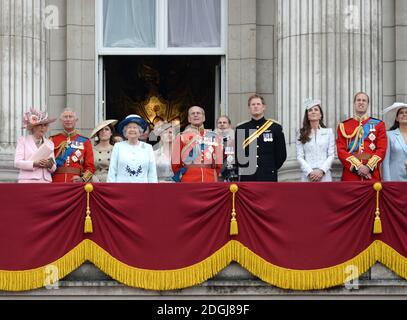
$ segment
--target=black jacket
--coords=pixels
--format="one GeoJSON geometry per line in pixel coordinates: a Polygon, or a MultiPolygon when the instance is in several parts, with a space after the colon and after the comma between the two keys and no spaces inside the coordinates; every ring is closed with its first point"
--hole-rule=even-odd
{"type": "MultiPolygon", "coordinates": [[[[253,119],[238,126],[235,131],[236,157],[236,162],[239,172],[239,181],[277,181],[278,178],[277,173],[278,169],[282,166],[287,157],[285,139],[284,135],[282,131],[282,126],[274,122],[257,140],[257,146],[256,146],[257,154],[251,155],[249,159],[254,159],[254,163],[249,166],[253,168],[251,174],[244,174],[244,172],[249,165],[248,163],[244,163],[244,159],[238,154],[243,155],[243,148],[242,144],[244,140],[249,137],[251,128],[253,131],[260,128],[266,121],[264,117],[258,121],[253,119]],[[242,132],[244,129],[244,138],[242,138],[242,132]]],[[[250,146],[247,146],[244,151],[245,156],[248,157],[249,155],[250,146]]],[[[256,145],[256,141],[253,141],[252,144],[256,145]]]]}

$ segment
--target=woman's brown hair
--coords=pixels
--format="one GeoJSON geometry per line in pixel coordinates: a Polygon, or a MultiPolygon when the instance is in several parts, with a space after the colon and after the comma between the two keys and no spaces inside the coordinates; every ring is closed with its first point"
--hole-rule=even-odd
{"type": "MultiPolygon", "coordinates": [[[[304,114],[303,121],[303,126],[300,130],[300,135],[298,141],[300,141],[303,145],[311,140],[310,136],[311,132],[311,125],[309,120],[308,119],[308,109],[306,109],[304,114]]],[[[323,113],[322,108],[318,105],[317,105],[319,109],[321,114],[321,118],[319,121],[319,123],[320,127],[325,128],[326,128],[325,124],[323,122],[323,113]]]]}
{"type": "MultiPolygon", "coordinates": [[[[113,125],[112,124],[108,124],[110,125],[106,125],[110,128],[111,132],[111,136],[109,140],[109,142],[111,145],[115,145],[113,144],[115,143],[113,137],[114,139],[115,130],[113,125]]],[[[103,128],[96,133],[96,137],[99,139],[96,140],[95,138],[95,147],[98,143],[99,145],[100,139],[99,134],[103,128]]]]}

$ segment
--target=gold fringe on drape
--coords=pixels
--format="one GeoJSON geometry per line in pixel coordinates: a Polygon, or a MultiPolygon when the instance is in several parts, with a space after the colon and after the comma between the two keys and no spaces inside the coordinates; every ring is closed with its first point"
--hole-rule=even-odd
{"type": "Polygon", "coordinates": [[[323,289],[343,284],[348,281],[358,277],[374,265],[377,259],[375,247],[377,245],[374,243],[364,251],[355,257],[341,264],[327,268],[311,270],[296,270],[283,268],[272,264],[266,261],[241,244],[235,246],[235,250],[239,250],[234,254],[238,257],[237,262],[243,267],[264,281],[275,286],[286,289],[301,290],[306,290],[323,289]],[[351,275],[346,268],[351,265],[353,270],[358,271],[351,275]]]}
{"type": "Polygon", "coordinates": [[[42,267],[34,269],[19,271],[8,271],[0,270],[0,290],[11,291],[22,291],[40,288],[53,283],[50,280],[61,279],[76,269],[86,261],[87,251],[87,247],[88,245],[85,240],[61,258],[42,267]]]}
{"type": "Polygon", "coordinates": [[[206,259],[196,264],[184,268],[172,270],[150,270],[136,268],[125,264],[116,259],[91,240],[86,239],[64,256],[48,265],[35,269],[20,271],[0,271],[0,290],[15,291],[21,291],[34,289],[46,286],[50,278],[61,279],[81,265],[86,260],[93,262],[99,269],[118,281],[128,286],[152,290],[169,290],[185,288],[199,284],[213,277],[232,261],[236,261],[243,267],[267,283],[282,288],[296,290],[308,290],[323,289],[343,284],[348,281],[359,276],[365,272],[378,261],[382,263],[402,277],[407,279],[407,258],[401,255],[389,246],[380,241],[375,241],[365,250],[355,257],[341,264],[327,268],[311,270],[295,270],[279,267],[268,262],[237,241],[233,240],[228,243],[206,259]],[[57,270],[57,278],[49,272],[48,266],[52,266],[51,270],[57,270]],[[348,271],[348,266],[357,271],[351,276],[348,271]]]}
{"type": "Polygon", "coordinates": [[[153,290],[168,290],[184,288],[196,285],[205,281],[213,277],[229,264],[232,260],[231,251],[233,244],[229,243],[206,259],[196,264],[181,269],[167,270],[149,270],[136,268],[125,264],[114,258],[104,250],[93,242],[90,247],[90,260],[100,269],[116,280],[129,286],[153,290]]]}
{"type": "Polygon", "coordinates": [[[381,252],[379,261],[388,268],[394,272],[401,277],[407,280],[407,258],[399,254],[396,250],[384,243],[379,241],[380,245],[380,248],[381,252]]]}

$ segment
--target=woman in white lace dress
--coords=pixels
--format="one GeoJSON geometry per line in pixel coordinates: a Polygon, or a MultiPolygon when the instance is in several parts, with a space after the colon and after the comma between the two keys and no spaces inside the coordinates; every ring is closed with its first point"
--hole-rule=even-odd
{"type": "Polygon", "coordinates": [[[161,139],[154,147],[154,153],[157,169],[158,182],[174,182],[172,178],[174,174],[171,167],[171,154],[173,138],[173,129],[171,124],[166,122],[161,122],[156,124],[153,133],[161,139]]]}
{"type": "Polygon", "coordinates": [[[335,147],[335,138],[332,128],[326,128],[323,122],[323,112],[321,108],[321,102],[318,100],[307,99],[304,103],[305,108],[303,122],[303,127],[300,129],[296,143],[297,159],[300,164],[302,173],[301,176],[301,181],[308,182],[323,182],[332,181],[331,168],[334,157],[335,147]]]}

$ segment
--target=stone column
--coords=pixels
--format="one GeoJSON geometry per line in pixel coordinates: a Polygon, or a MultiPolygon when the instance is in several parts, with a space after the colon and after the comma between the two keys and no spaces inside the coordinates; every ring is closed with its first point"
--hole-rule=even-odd
{"type": "Polygon", "coordinates": [[[390,105],[396,101],[396,43],[395,10],[395,0],[386,0],[383,4],[383,105],[382,109],[390,105]]]}
{"type": "MultiPolygon", "coordinates": [[[[296,166],[295,159],[295,147],[296,133],[302,122],[303,112],[301,107],[304,99],[310,97],[322,100],[322,107],[325,114],[325,121],[328,127],[336,128],[339,122],[353,115],[353,95],[358,91],[365,91],[371,96],[371,115],[378,116],[382,106],[382,0],[277,0],[277,45],[278,49],[277,66],[277,95],[278,119],[282,122],[286,136],[292,169],[296,166]]],[[[289,160],[286,165],[287,169],[291,165],[289,160]]]]}
{"type": "Polygon", "coordinates": [[[66,46],[67,50],[66,55],[66,105],[75,109],[79,119],[77,127],[83,134],[89,133],[95,127],[95,1],[83,0],[66,0],[66,46]]]}
{"type": "MultiPolygon", "coordinates": [[[[275,43],[276,27],[276,0],[258,0],[256,3],[256,65],[256,92],[264,97],[267,105],[265,117],[270,118],[277,119],[276,100],[276,47],[275,43]]],[[[246,120],[249,116],[247,110],[247,100],[244,110],[247,114],[245,118],[246,120]]]]}
{"type": "Polygon", "coordinates": [[[395,19],[396,27],[395,25],[396,33],[395,37],[396,45],[395,51],[396,77],[396,101],[407,102],[407,38],[407,5],[406,1],[396,0],[395,3],[395,19]]]}
{"type": "Polygon", "coordinates": [[[12,158],[14,154],[14,146],[17,138],[23,134],[22,125],[22,117],[24,112],[32,106],[43,109],[46,107],[46,43],[44,17],[44,0],[0,0],[0,124],[0,168],[12,168],[12,158]]]}
{"type": "Polygon", "coordinates": [[[256,58],[257,54],[256,39],[256,0],[246,0],[242,1],[232,0],[228,0],[228,19],[228,112],[233,124],[235,124],[248,118],[247,98],[256,91],[256,58]]]}

